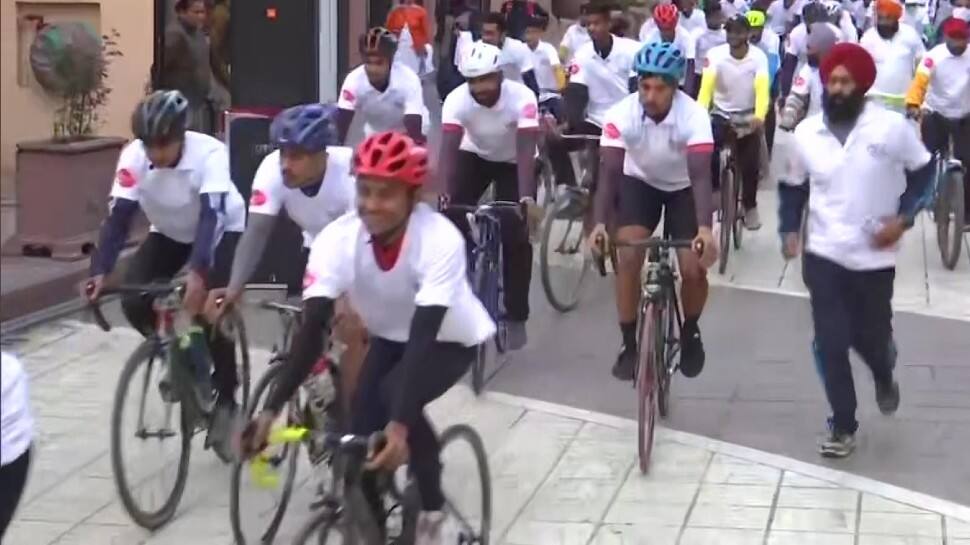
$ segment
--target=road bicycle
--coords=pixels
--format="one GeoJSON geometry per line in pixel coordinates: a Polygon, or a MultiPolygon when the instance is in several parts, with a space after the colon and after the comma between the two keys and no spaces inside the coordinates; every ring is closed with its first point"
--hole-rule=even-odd
{"type": "MultiPolygon", "coordinates": [[[[461,205],[441,202],[440,206],[444,209],[466,214],[465,218],[470,228],[472,244],[469,253],[468,275],[473,289],[497,327],[494,343],[496,359],[505,354],[507,346],[507,331],[504,304],[503,264],[501,226],[500,216],[501,210],[512,210],[521,214],[522,204],[509,201],[493,201],[477,205],[461,205]]],[[[484,390],[485,383],[498,371],[498,364],[489,374],[490,344],[487,340],[479,346],[477,355],[471,366],[472,382],[473,391],[478,395],[484,390]]]]}
{"type": "MultiPolygon", "coordinates": [[[[676,257],[673,252],[678,249],[692,249],[699,252],[702,248],[697,248],[692,240],[674,240],[655,237],[631,242],[616,242],[612,247],[644,248],[648,252],[644,269],[637,323],[637,342],[638,352],[634,383],[638,398],[638,446],[639,466],[642,473],[648,473],[653,446],[657,414],[665,419],[669,412],[669,398],[672,377],[679,367],[680,337],[683,321],[677,285],[676,257]]],[[[601,276],[607,276],[604,253],[600,252],[595,259],[601,276]]],[[[616,269],[615,254],[611,252],[610,256],[616,269]]]]}
{"type": "MultiPolygon", "coordinates": [[[[949,270],[953,270],[957,265],[963,243],[963,237],[965,213],[964,178],[966,174],[964,166],[954,155],[954,138],[951,136],[945,150],[934,155],[936,166],[936,176],[934,192],[933,215],[936,224],[938,246],[943,264],[949,270]]],[[[949,135],[956,135],[956,122],[941,117],[948,128],[949,135]]]]}
{"type": "MultiPolygon", "coordinates": [[[[133,284],[104,289],[101,294],[133,294],[153,298],[156,315],[156,328],[134,351],[124,365],[116,388],[111,417],[110,446],[112,467],[116,486],[123,506],[136,524],[150,530],[158,529],[173,517],[184,490],[189,468],[192,440],[197,433],[208,429],[213,413],[213,391],[207,391],[209,368],[198,368],[198,362],[188,356],[186,350],[191,343],[191,325],[181,309],[184,284],[133,284]],[[125,461],[122,441],[127,435],[123,428],[129,394],[134,389],[138,397],[133,408],[136,417],[135,428],[131,435],[140,441],[139,446],[172,445],[176,450],[175,472],[173,480],[164,490],[160,507],[152,507],[142,503],[144,488],[154,480],[162,480],[173,461],[165,454],[125,461]],[[146,419],[146,401],[155,396],[162,403],[160,422],[156,424],[146,419]]],[[[219,327],[223,333],[234,338],[241,373],[240,382],[243,405],[249,401],[250,363],[244,321],[234,311],[224,318],[219,327]]],[[[99,302],[89,303],[95,321],[106,333],[112,327],[102,314],[99,302]]]]}
{"type": "MultiPolygon", "coordinates": [[[[293,545],[325,545],[330,542],[345,545],[414,545],[418,517],[421,507],[416,485],[410,477],[401,488],[394,475],[385,473],[378,474],[378,492],[383,509],[376,513],[361,487],[367,453],[377,449],[383,440],[382,433],[364,436],[326,432],[315,435],[334,455],[332,484],[315,511],[297,534],[293,545]]],[[[481,490],[471,493],[478,509],[469,510],[459,509],[458,501],[467,499],[467,488],[459,500],[450,496],[446,489],[444,510],[450,517],[449,535],[454,535],[455,540],[447,543],[458,545],[489,545],[492,513],[490,474],[483,442],[475,430],[464,423],[447,427],[439,437],[443,472],[448,472],[453,465],[462,470],[462,484],[477,483],[481,490]],[[471,451],[471,468],[463,465],[453,457],[455,445],[462,444],[471,451]],[[479,475],[476,480],[466,473],[473,470],[479,475]]],[[[290,427],[271,438],[270,442],[303,441],[314,432],[290,427]]]]}
{"type": "Polygon", "coordinates": [[[728,117],[714,113],[718,116],[727,121],[725,128],[725,140],[720,152],[720,205],[718,213],[720,225],[719,243],[720,247],[718,271],[721,275],[726,272],[732,244],[736,251],[741,249],[744,228],[744,208],[741,202],[742,194],[741,187],[742,181],[740,165],[738,161],[737,140],[751,134],[750,123],[733,117],[728,117]]]}
{"type": "Polygon", "coordinates": [[[550,305],[560,312],[569,312],[577,306],[584,281],[591,267],[591,258],[584,244],[586,235],[590,229],[593,193],[595,185],[596,166],[598,162],[597,144],[600,139],[597,135],[559,135],[563,140],[579,140],[587,143],[580,155],[579,185],[575,187],[561,186],[552,203],[547,207],[541,230],[539,261],[542,286],[550,305]]]}

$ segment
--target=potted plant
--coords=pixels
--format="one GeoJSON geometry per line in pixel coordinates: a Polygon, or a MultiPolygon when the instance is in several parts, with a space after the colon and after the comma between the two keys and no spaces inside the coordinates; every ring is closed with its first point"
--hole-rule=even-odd
{"type": "Polygon", "coordinates": [[[117,46],[118,31],[100,37],[83,23],[48,24],[40,29],[31,47],[31,66],[38,82],[59,104],[53,115],[51,139],[18,143],[16,155],[17,233],[4,250],[24,255],[79,259],[87,255],[94,247],[99,226],[107,211],[107,200],[119,152],[126,142],[126,138],[97,136],[102,121],[101,113],[111,94],[111,88],[107,86],[107,76],[113,59],[122,55],[117,46]]]}

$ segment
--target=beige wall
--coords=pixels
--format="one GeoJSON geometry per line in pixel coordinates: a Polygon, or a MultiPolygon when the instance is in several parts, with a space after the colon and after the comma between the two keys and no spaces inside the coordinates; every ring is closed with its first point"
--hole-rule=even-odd
{"type": "Polygon", "coordinates": [[[52,114],[57,105],[36,82],[27,64],[21,64],[34,34],[33,25],[17,16],[29,14],[43,14],[46,22],[87,21],[102,34],[113,28],[120,32],[119,48],[125,56],[114,58],[109,77],[109,86],[114,90],[103,112],[104,123],[99,134],[126,136],[130,134],[127,125],[133,107],[142,95],[152,62],[153,0],[34,0],[28,1],[0,0],[0,120],[0,174],[4,180],[2,192],[5,198],[14,196],[9,185],[15,171],[16,142],[47,138],[51,133],[52,114]]]}

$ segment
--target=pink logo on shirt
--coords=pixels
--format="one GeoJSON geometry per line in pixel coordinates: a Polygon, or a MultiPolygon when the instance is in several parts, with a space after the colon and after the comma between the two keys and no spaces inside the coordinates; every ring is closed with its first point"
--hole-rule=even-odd
{"type": "Polygon", "coordinates": [[[133,174],[130,170],[122,168],[118,171],[116,175],[116,179],[119,185],[124,188],[130,188],[136,186],[136,180],[133,174]]]}
{"type": "Polygon", "coordinates": [[[303,288],[306,289],[313,285],[316,279],[314,275],[310,271],[306,271],[304,275],[303,282],[303,288]]]}
{"type": "Polygon", "coordinates": [[[568,70],[570,75],[574,75],[579,73],[580,70],[579,65],[574,63],[569,66],[568,70]]]}
{"type": "Polygon", "coordinates": [[[537,119],[537,105],[533,103],[529,103],[524,106],[522,110],[522,116],[527,119],[537,119]]]}
{"type": "Polygon", "coordinates": [[[356,98],[355,94],[348,89],[344,89],[342,92],[342,96],[346,101],[351,102],[355,102],[356,98]]]}
{"type": "Polygon", "coordinates": [[[928,69],[932,69],[934,65],[934,63],[933,59],[927,56],[924,60],[923,65],[928,69]]]}
{"type": "Polygon", "coordinates": [[[259,190],[254,190],[251,196],[250,203],[253,206],[260,206],[264,205],[267,201],[267,197],[263,192],[259,190]]]}
{"type": "Polygon", "coordinates": [[[796,86],[801,86],[805,84],[805,81],[803,77],[799,76],[797,76],[794,82],[795,87],[796,86]]]}
{"type": "Polygon", "coordinates": [[[603,130],[603,132],[607,137],[612,139],[616,139],[620,138],[621,134],[620,130],[618,128],[615,124],[611,123],[607,123],[603,130]]]}

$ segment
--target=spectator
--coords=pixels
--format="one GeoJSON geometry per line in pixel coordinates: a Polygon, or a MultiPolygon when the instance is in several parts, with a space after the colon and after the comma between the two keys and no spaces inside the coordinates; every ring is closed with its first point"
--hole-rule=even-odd
{"type": "Polygon", "coordinates": [[[506,19],[507,36],[523,41],[527,25],[530,20],[537,17],[548,19],[549,15],[547,11],[540,6],[534,0],[508,0],[502,4],[500,12],[506,19]]]}
{"type": "Polygon", "coordinates": [[[30,463],[31,445],[34,433],[34,422],[29,408],[27,376],[18,359],[6,353],[0,353],[0,542],[2,542],[9,524],[20,501],[25,484],[30,463]]]}
{"type": "Polygon", "coordinates": [[[226,89],[230,88],[229,66],[230,62],[230,4],[229,0],[215,0],[208,21],[208,29],[210,49],[211,66],[215,80],[226,89]]]}
{"type": "Polygon", "coordinates": [[[426,54],[426,45],[430,43],[428,18],[426,10],[414,0],[400,0],[398,6],[392,9],[387,18],[386,28],[400,37],[403,30],[407,27],[412,39],[412,46],[415,54],[423,58],[426,54]]]}
{"type": "Polygon", "coordinates": [[[164,55],[159,84],[160,88],[178,90],[189,100],[190,108],[188,128],[199,132],[210,133],[212,122],[209,102],[212,74],[209,43],[204,31],[209,10],[211,6],[211,0],[177,0],[175,4],[176,19],[166,30],[164,38],[164,55]]]}

